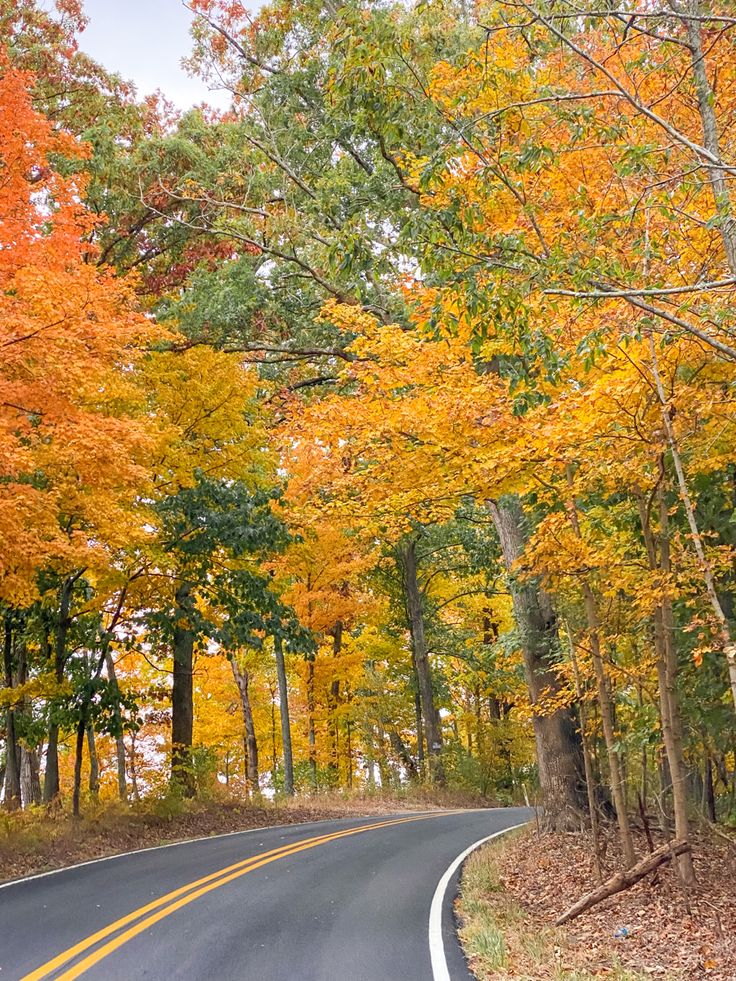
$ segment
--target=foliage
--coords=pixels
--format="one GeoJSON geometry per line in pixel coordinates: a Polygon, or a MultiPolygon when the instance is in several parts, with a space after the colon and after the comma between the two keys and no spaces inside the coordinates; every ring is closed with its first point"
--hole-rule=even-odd
{"type": "Polygon", "coordinates": [[[545,768],[542,720],[563,717],[591,751],[594,781],[666,816],[701,807],[714,820],[734,810],[734,348],[731,315],[736,249],[731,200],[734,33],[726,13],[630,13],[497,4],[299,3],[277,0],[253,18],[231,0],[196,0],[191,69],[225,78],[234,93],[231,111],[220,116],[202,107],[178,117],[163,104],[139,103],[132,89],[78,52],[76,4],[52,14],[27,0],[0,5],[4,35],[0,279],[0,470],[0,594],[10,645],[0,702],[25,751],[34,753],[60,731],[62,788],[69,784],[68,737],[77,726],[97,732],[103,794],[114,794],[114,757],[131,795],[162,792],[177,637],[192,639],[193,773],[203,794],[226,786],[280,794],[286,777],[275,654],[285,649],[297,788],[394,788],[431,780],[507,802],[536,798],[545,768]],[[546,611],[547,646],[531,668],[524,603],[546,611]],[[497,516],[514,505],[522,547],[513,552],[497,516]],[[260,783],[248,777],[247,713],[260,756],[260,783]],[[60,84],[75,88],[68,101],[53,95],[60,84]]]}

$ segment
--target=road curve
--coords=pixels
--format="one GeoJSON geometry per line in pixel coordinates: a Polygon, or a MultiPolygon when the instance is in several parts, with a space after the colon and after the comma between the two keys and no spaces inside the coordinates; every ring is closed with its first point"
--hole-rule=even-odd
{"type": "MultiPolygon", "coordinates": [[[[285,826],[198,840],[121,856],[0,887],[0,981],[68,981],[81,976],[87,981],[205,981],[433,981],[428,935],[430,905],[441,878],[456,857],[475,841],[528,820],[531,812],[522,808],[412,813],[285,826]]],[[[457,873],[448,885],[442,920],[447,965],[451,981],[466,981],[469,975],[453,929],[451,902],[457,884],[457,873]]]]}

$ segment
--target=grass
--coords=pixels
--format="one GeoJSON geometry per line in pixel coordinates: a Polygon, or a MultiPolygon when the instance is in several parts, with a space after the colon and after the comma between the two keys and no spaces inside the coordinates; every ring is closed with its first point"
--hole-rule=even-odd
{"type": "MultiPolygon", "coordinates": [[[[572,965],[566,949],[564,929],[531,922],[525,911],[504,889],[499,876],[499,859],[514,837],[513,833],[497,840],[472,855],[468,860],[463,871],[458,911],[461,923],[460,939],[475,976],[483,981],[582,981],[599,981],[600,976],[572,965]]],[[[627,969],[613,961],[607,966],[606,981],[645,981],[645,976],[627,969]]]]}

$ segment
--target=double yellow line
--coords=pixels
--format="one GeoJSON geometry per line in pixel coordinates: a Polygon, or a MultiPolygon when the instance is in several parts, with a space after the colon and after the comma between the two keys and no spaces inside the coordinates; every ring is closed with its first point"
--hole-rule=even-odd
{"type": "Polygon", "coordinates": [[[370,824],[310,838],[256,855],[228,866],[176,889],[118,919],[64,951],[23,977],[20,981],[43,981],[70,961],[112,935],[117,934],[85,957],[56,976],[56,981],[73,981],[128,941],[181,908],[208,893],[248,873],[278,860],[341,838],[369,831],[455,813],[459,811],[441,811],[370,824]]]}

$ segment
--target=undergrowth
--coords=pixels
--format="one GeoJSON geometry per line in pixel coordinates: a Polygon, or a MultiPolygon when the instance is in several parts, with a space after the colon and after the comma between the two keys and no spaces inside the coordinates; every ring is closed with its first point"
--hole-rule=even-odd
{"type": "MultiPolygon", "coordinates": [[[[513,832],[493,842],[469,857],[463,871],[458,912],[461,925],[459,935],[474,974],[482,981],[579,981],[597,981],[601,977],[565,963],[561,951],[561,928],[529,923],[525,910],[504,890],[498,871],[500,856],[519,832],[513,832]]],[[[606,974],[607,981],[645,981],[645,976],[631,971],[612,961],[606,974]]]]}

